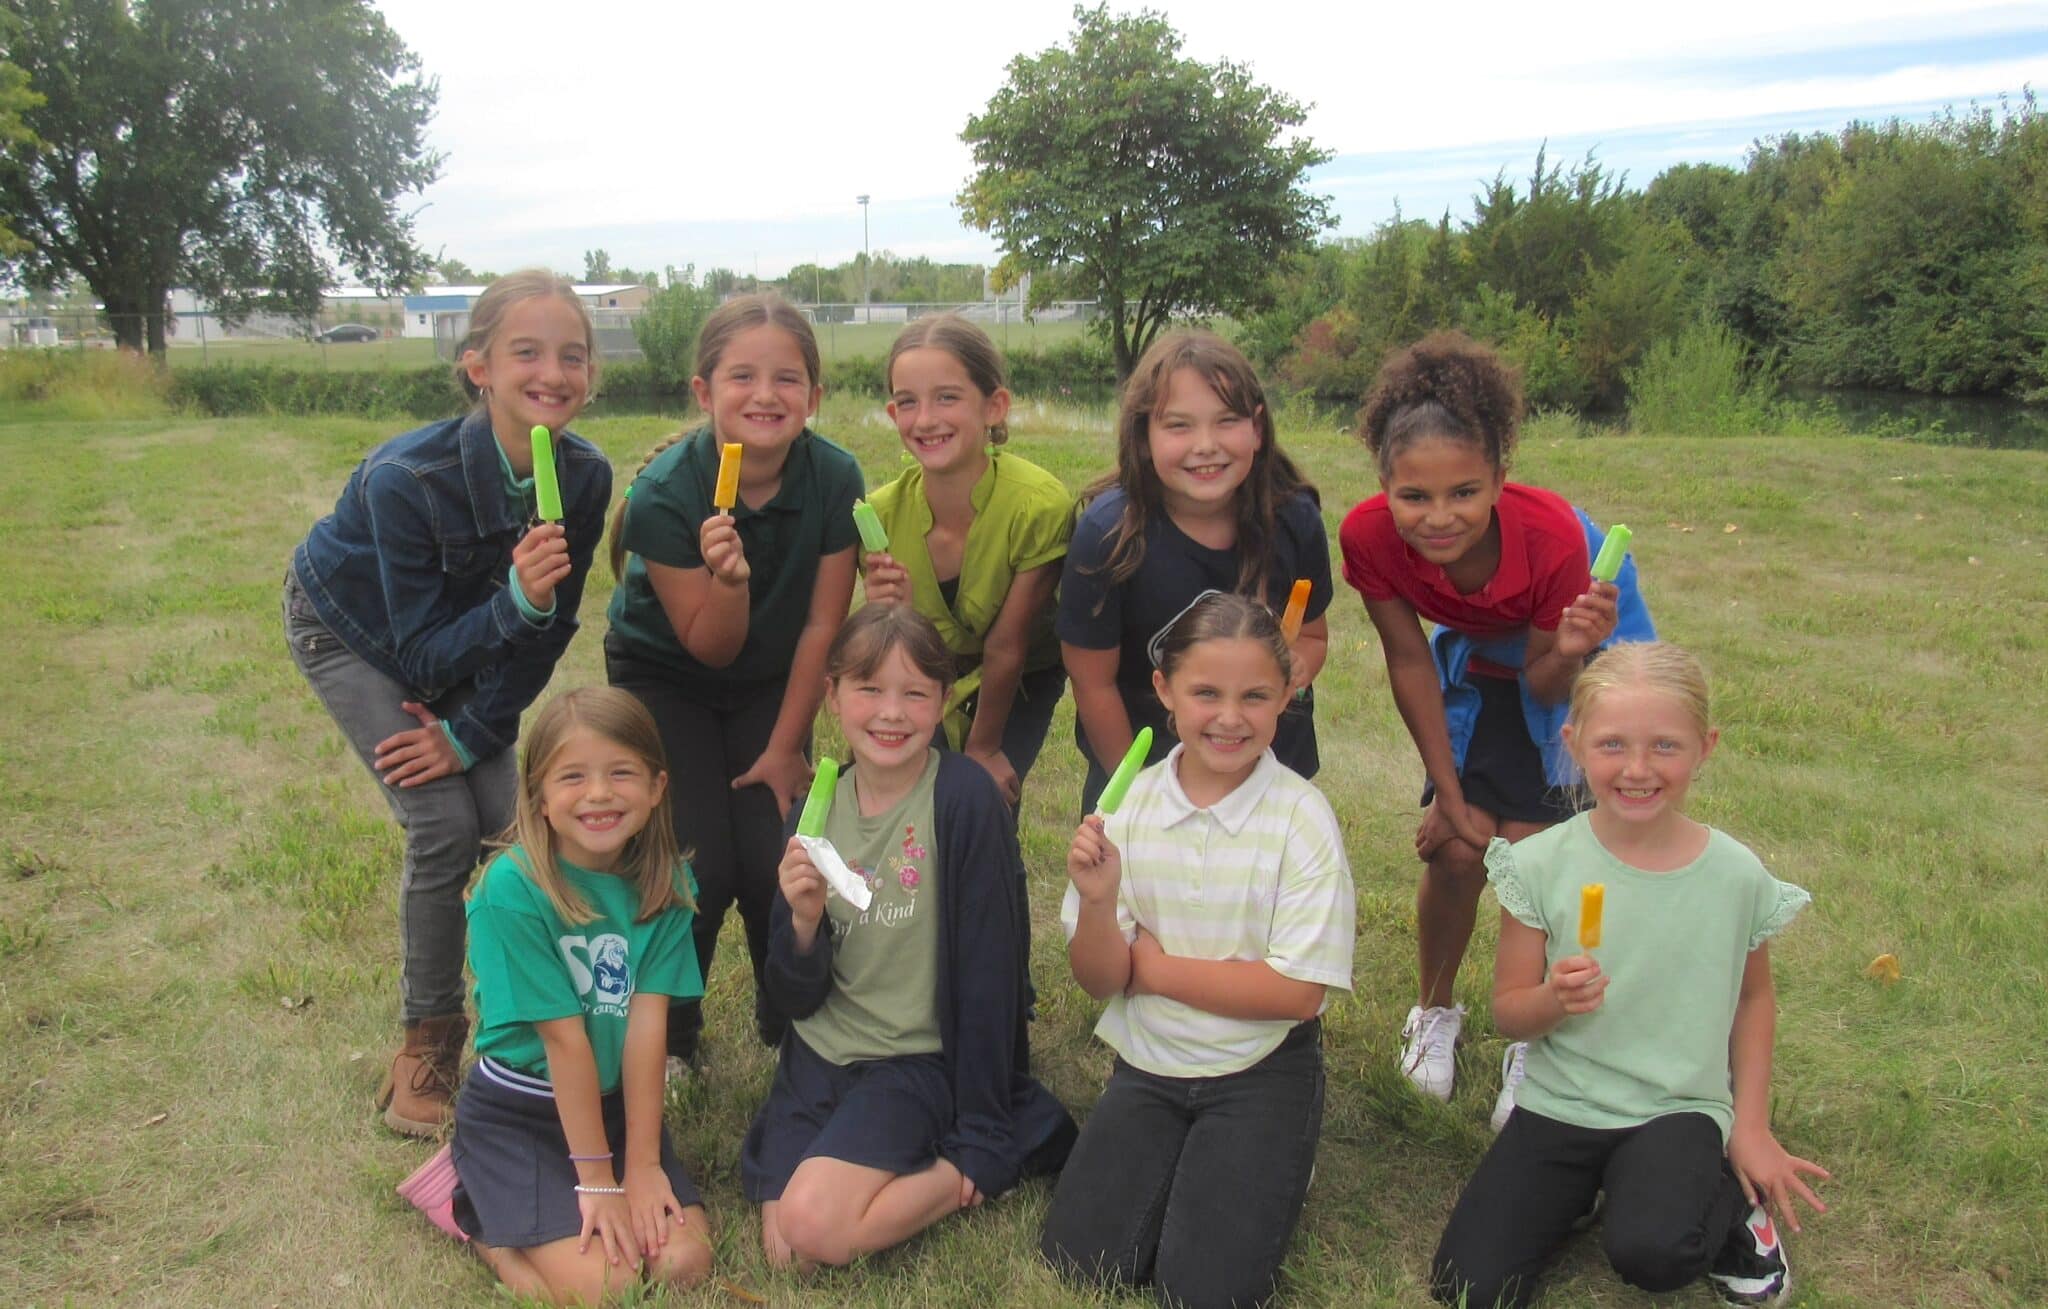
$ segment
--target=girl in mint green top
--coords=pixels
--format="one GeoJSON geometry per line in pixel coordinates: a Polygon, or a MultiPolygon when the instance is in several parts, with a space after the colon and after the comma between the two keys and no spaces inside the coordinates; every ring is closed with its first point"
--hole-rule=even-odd
{"type": "Polygon", "coordinates": [[[1576,680],[1562,740],[1583,772],[1592,809],[1514,844],[1494,839],[1485,859],[1502,911],[1492,1010],[1501,1034],[1529,1042],[1525,1071],[1502,1132],[1458,1202],[1432,1268],[1432,1291],[1445,1303],[1528,1304],[1543,1266],[1605,1191],[1603,1243],[1616,1271],[1633,1285],[1662,1294],[1707,1275],[1725,1300],[1745,1304],[1777,1304],[1790,1279],[1773,1217],[1798,1231],[1793,1196],[1824,1212],[1805,1178],[1828,1176],[1820,1166],[1789,1154],[1772,1133],[1768,1112],[1776,1006],[1767,944],[1810,900],[1804,889],[1778,880],[1737,840],[1685,816],[1686,792],[1718,738],[1708,721],[1705,676],[1693,656],[1664,643],[1614,645],[1591,662],[1576,680]]]}
{"type": "Polygon", "coordinates": [[[1002,358],[986,332],[957,314],[921,318],[900,333],[887,360],[888,411],[914,464],[868,497],[888,535],[888,549],[865,553],[863,572],[867,603],[909,604],[933,622],[955,659],[955,675],[943,722],[947,743],[984,766],[1014,807],[1024,778],[1042,746],[1065,681],[1051,605],[1072,529],[1074,497],[1054,475],[1000,448],[1006,440],[1010,400],[1002,358]]]}
{"type": "Polygon", "coordinates": [[[710,1233],[701,1200],[668,1140],[662,1119],[666,1019],[670,999],[701,996],[702,986],[692,936],[693,884],[670,822],[664,754],[654,720],[637,699],[621,689],[567,691],[538,714],[525,752],[512,843],[485,871],[468,904],[470,958],[479,1013],[476,1060],[457,1103],[451,1153],[459,1183],[453,1198],[453,1219],[506,1284],[523,1297],[593,1303],[638,1276],[681,1286],[701,1281],[711,1267],[710,1233]]]}

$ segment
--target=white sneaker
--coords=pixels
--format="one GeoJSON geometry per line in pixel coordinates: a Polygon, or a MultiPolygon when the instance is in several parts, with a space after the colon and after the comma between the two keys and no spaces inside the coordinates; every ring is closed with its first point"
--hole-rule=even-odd
{"type": "Polygon", "coordinates": [[[1448,1101],[1452,1093],[1455,1069],[1455,1046],[1462,1027],[1465,1011],[1462,1005],[1447,1007],[1412,1007],[1403,1029],[1405,1045],[1401,1058],[1401,1070],[1418,1089],[1440,1100],[1448,1101]]]}
{"type": "Polygon", "coordinates": [[[1515,1106],[1516,1089],[1524,1078],[1528,1044],[1524,1042],[1512,1042],[1505,1048],[1502,1061],[1502,1085],[1491,1116],[1491,1129],[1496,1135],[1503,1129],[1515,1106]]]}

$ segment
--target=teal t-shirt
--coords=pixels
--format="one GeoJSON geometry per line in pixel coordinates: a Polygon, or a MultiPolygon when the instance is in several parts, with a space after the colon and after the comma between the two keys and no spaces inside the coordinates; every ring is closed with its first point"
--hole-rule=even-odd
{"type": "Polygon", "coordinates": [[[1697,1111],[1715,1119],[1726,1141],[1733,1119],[1729,1039],[1748,954],[1787,925],[1811,899],[1805,889],[1773,878],[1747,846],[1714,828],[1699,858],[1669,873],[1640,871],[1615,857],[1596,838],[1587,812],[1512,844],[1496,838],[1486,852],[1487,873],[1502,907],[1519,921],[1547,934],[1546,968],[1579,953],[1578,926],[1583,885],[1605,883],[1602,944],[1591,952],[1610,979],[1602,1006],[1591,1013],[1567,1016],[1552,1032],[1531,1042],[1517,1104],[1545,1117],[1593,1129],[1627,1128],[1666,1114],[1697,1111]]]}
{"type": "MultiPolygon", "coordinates": [[[[692,935],[693,911],[674,907],[645,922],[635,922],[640,896],[626,879],[560,862],[566,880],[598,916],[587,924],[564,922],[543,890],[527,874],[517,847],[499,854],[483,873],[467,905],[469,952],[479,1018],[476,1052],[537,1077],[548,1078],[545,1047],[534,1024],[582,1014],[603,1092],[618,1087],[630,1000],[639,992],[685,998],[702,996],[703,988],[692,935]]],[[[686,866],[680,873],[690,885],[695,883],[686,866]]]]}
{"type": "Polygon", "coordinates": [[[923,773],[907,795],[883,814],[863,817],[857,800],[858,769],[836,791],[824,832],[855,874],[867,881],[873,896],[865,912],[828,890],[826,909],[833,927],[832,986],[822,1007],[794,1025],[808,1047],[834,1064],[938,1051],[942,1048],[937,1008],[939,931],[934,889],[942,873],[932,829],[939,751],[931,750],[923,773]]]}
{"type": "Polygon", "coordinates": [[[701,524],[711,515],[720,447],[708,425],[681,440],[650,462],[631,485],[622,536],[629,557],[607,613],[612,636],[631,656],[671,668],[684,690],[706,698],[731,688],[754,688],[786,679],[808,614],[820,558],[849,548],[859,539],[850,512],[865,487],[859,464],[848,451],[807,430],[791,444],[778,493],[764,506],[736,505],[733,516],[750,569],[748,633],[738,655],[724,668],[710,668],[684,650],[648,579],[645,560],[683,569],[704,566],[699,546],[701,524]]]}

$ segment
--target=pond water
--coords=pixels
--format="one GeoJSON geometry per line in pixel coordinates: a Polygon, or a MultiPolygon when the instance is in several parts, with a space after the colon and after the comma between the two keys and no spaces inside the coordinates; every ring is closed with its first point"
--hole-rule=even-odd
{"type": "Polygon", "coordinates": [[[1831,406],[1852,431],[1926,441],[1991,448],[2048,450],[2048,406],[2028,405],[2002,397],[1949,397],[1885,391],[1798,389],[1788,389],[1791,398],[1831,406]]]}

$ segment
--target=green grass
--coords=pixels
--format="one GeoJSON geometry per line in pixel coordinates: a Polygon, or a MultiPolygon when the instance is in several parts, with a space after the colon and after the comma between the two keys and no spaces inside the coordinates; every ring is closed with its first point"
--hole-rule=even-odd
{"type": "MultiPolygon", "coordinates": [[[[355,420],[19,419],[0,426],[0,609],[12,645],[0,715],[0,1279],[11,1303],[499,1304],[487,1274],[409,1212],[390,1190],[428,1151],[376,1127],[368,1103],[395,1031],[395,831],[378,796],[282,650],[277,591],[287,555],[366,449],[396,426],[355,420]]],[[[1536,424],[1516,471],[1630,527],[1664,633],[1700,651],[1713,673],[1724,742],[1695,793],[1700,814],[1740,835],[1816,901],[1776,948],[1781,1008],[1775,1124],[1789,1148],[1829,1165],[1832,1213],[1790,1241],[1802,1305],[2035,1303],[2048,1299],[2048,1100],[2040,1051],[2048,1048],[2048,753],[2041,690],[2048,665],[2048,458],[1860,440],[1581,438],[1568,425],[1536,424]],[[1897,954],[1906,979],[1887,989],[1862,975],[1878,952],[1897,954]]],[[[1475,1013],[1450,1106],[1416,1099],[1392,1067],[1412,984],[1413,802],[1419,775],[1362,608],[1344,591],[1322,688],[1323,786],[1343,818],[1359,894],[1357,990],[1329,1015],[1329,1104],[1317,1181],[1285,1274],[1292,1305],[1422,1304],[1425,1263],[1459,1186],[1483,1150],[1501,1043],[1483,1016],[1493,930],[1484,923],[1460,992],[1475,1013]]],[[[1036,1184],[855,1271],[801,1283],[765,1272],[737,1183],[737,1144],[771,1070],[747,1035],[744,969],[713,976],[708,1074],[672,1090],[668,1118],[709,1199],[724,1276],[782,1305],[1077,1305],[1032,1254],[1047,1190],[1036,1184]]],[[[1026,797],[1023,837],[1035,908],[1036,1065],[1056,1093],[1085,1113],[1109,1065],[1058,942],[1060,861],[1080,780],[1065,710],[1026,797]]],[[[1111,445],[1107,413],[1023,402],[1013,447],[1077,483],[1101,468],[1111,445]]],[[[1322,490],[1330,528],[1372,485],[1363,452],[1331,429],[1282,429],[1322,490]]],[[[874,406],[833,401],[819,424],[882,478],[899,461],[895,437],[874,406]]],[[[1547,1305],[1639,1304],[1583,1240],[1567,1252],[1547,1305]]],[[[601,681],[603,568],[556,687],[601,681]]],[[[628,473],[666,424],[620,417],[584,427],[628,473]]],[[[713,1289],[678,1302],[736,1304],[713,1289]]]]}

